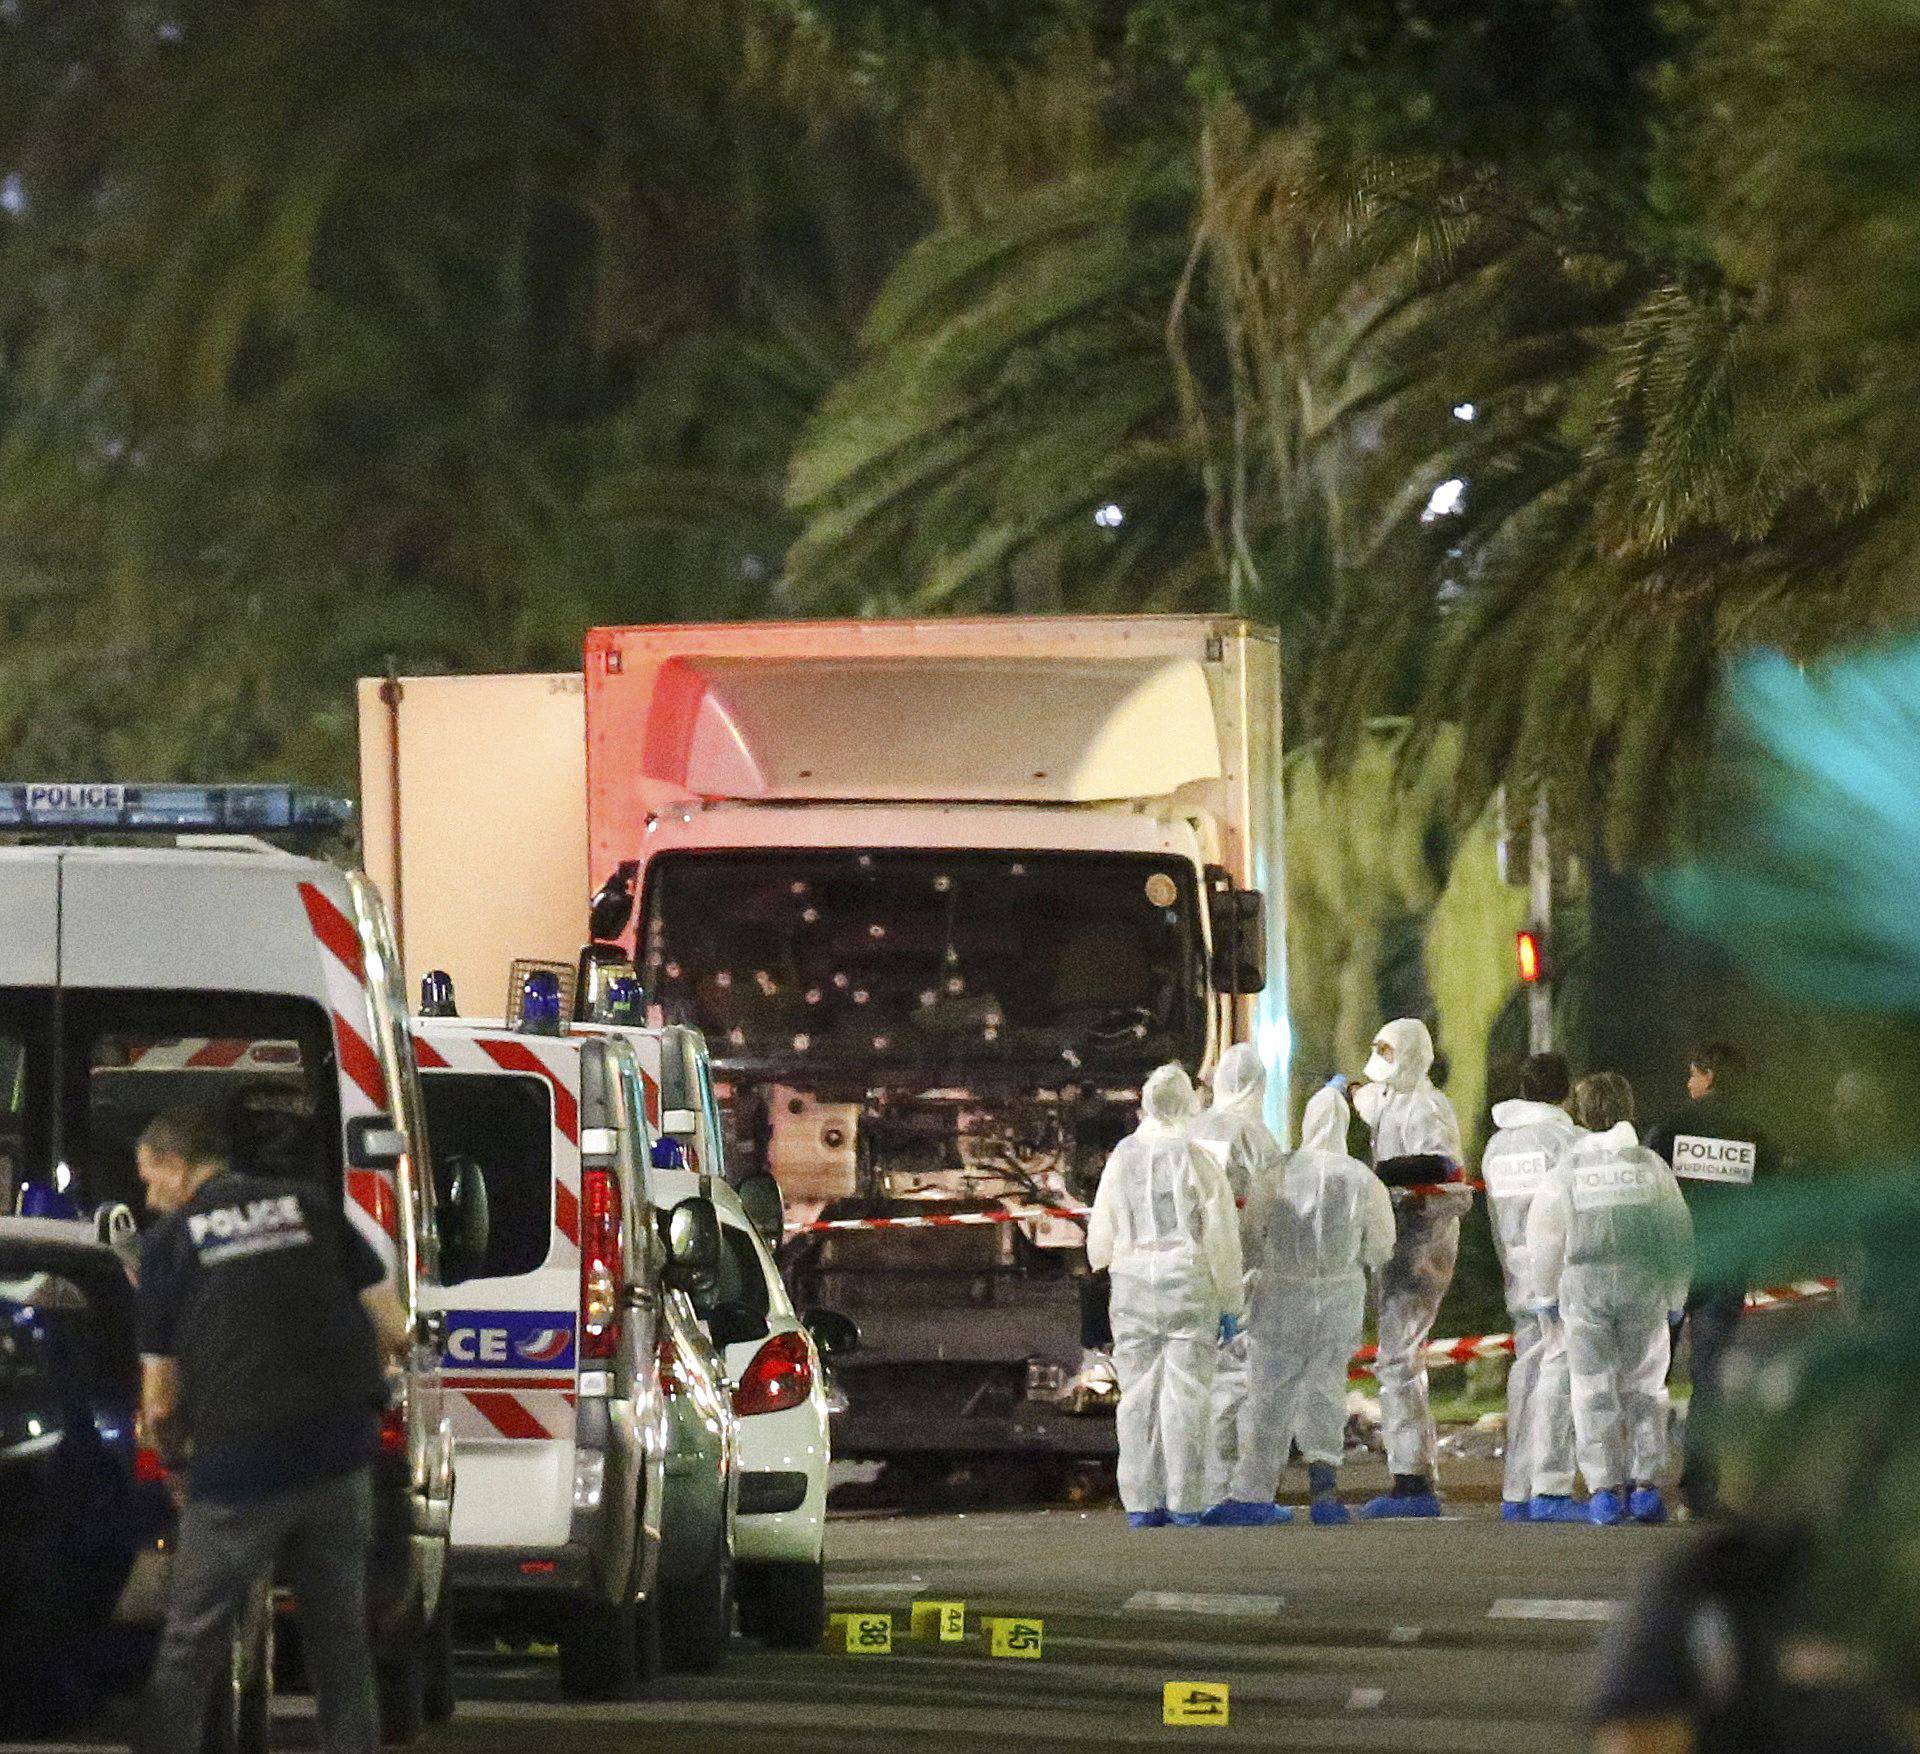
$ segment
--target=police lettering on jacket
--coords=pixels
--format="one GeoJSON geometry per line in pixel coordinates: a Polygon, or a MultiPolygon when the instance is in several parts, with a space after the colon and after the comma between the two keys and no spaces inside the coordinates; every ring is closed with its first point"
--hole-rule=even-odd
{"type": "Polygon", "coordinates": [[[311,1246],[313,1240],[297,1196],[287,1193],[187,1214],[187,1228],[199,1259],[203,1265],[281,1250],[311,1246]]]}
{"type": "Polygon", "coordinates": [[[1657,1163],[1615,1160],[1588,1167],[1576,1167],[1572,1175],[1572,1197],[1575,1209],[1586,1210],[1605,1207],[1651,1204],[1655,1200],[1661,1181],[1661,1167],[1657,1163]]]}

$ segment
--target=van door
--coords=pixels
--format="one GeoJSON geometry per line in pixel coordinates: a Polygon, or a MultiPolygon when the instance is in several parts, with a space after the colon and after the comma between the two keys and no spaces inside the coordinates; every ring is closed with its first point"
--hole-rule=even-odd
{"type": "Polygon", "coordinates": [[[574,1499],[580,1213],[578,1056],[574,1046],[538,1038],[416,1032],[415,1043],[437,1180],[476,1175],[486,1192],[490,1223],[486,1253],[476,1271],[445,1289],[447,1388],[456,1447],[458,1480],[452,1527],[456,1547],[558,1546],[568,1538],[574,1499]]]}

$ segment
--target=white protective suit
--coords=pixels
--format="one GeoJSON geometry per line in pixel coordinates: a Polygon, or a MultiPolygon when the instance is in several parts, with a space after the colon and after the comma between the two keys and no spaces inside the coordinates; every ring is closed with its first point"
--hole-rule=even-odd
{"type": "MultiPolygon", "coordinates": [[[[1287,1155],[1262,1118],[1267,1075],[1255,1047],[1242,1043],[1225,1050],[1214,1073],[1212,1105],[1190,1126],[1190,1137],[1220,1164],[1242,1213],[1241,1235],[1246,1300],[1250,1309],[1255,1301],[1260,1259],[1256,1238],[1248,1223],[1246,1203],[1253,1187],[1276,1176],[1287,1155]]],[[[1249,1336],[1244,1329],[1218,1350],[1210,1399],[1210,1433],[1207,1466],[1207,1495],[1209,1506],[1225,1500],[1248,1424],[1249,1336]]]]}
{"type": "Polygon", "coordinates": [[[1198,1104],[1186,1071],[1171,1064],[1155,1070],[1144,1086],[1140,1127],[1116,1147],[1103,1170],[1088,1223],[1087,1250],[1091,1267],[1111,1271],[1111,1320],[1120,1397],[1117,1418],[1119,1496],[1127,1511],[1197,1515],[1208,1507],[1205,1491],[1208,1399],[1222,1314],[1244,1314],[1239,1218],[1225,1174],[1186,1134],[1198,1104]]]}
{"type": "Polygon", "coordinates": [[[1507,1382],[1507,1428],[1503,1496],[1508,1502],[1529,1501],[1533,1496],[1571,1496],[1574,1480],[1573,1430],[1564,1325],[1537,1310],[1526,1246],[1527,1221],[1535,1199],[1562,1153],[1584,1135],[1561,1106],[1529,1099],[1497,1103],[1491,1111],[1496,1130],[1483,1153],[1481,1179],[1485,1183],[1514,1341],[1514,1361],[1507,1382]]]}
{"type": "Polygon", "coordinates": [[[1693,1235],[1690,1213],[1672,1170],[1656,1155],[1640,1146],[1633,1125],[1623,1122],[1603,1133],[1584,1137],[1562,1156],[1529,1213],[1526,1245],[1535,1305],[1558,1304],[1566,1330],[1578,1464],[1590,1491],[1616,1490],[1630,1483],[1655,1483],[1666,1463],[1668,1415],[1666,1380],[1670,1348],[1668,1317],[1684,1309],[1691,1270],[1693,1235]]]}
{"type": "Polygon", "coordinates": [[[1286,1158],[1278,1173],[1255,1182],[1246,1211],[1246,1228],[1256,1239],[1261,1269],[1250,1309],[1251,1385],[1241,1451],[1232,1476],[1230,1497],[1238,1502],[1270,1504],[1295,1442],[1306,1462],[1338,1465],[1343,1458],[1347,1372],[1364,1333],[1367,1270],[1378,1270],[1391,1258],[1396,1228],[1388,1191],[1367,1166],[1346,1155],[1348,1104],[1339,1091],[1327,1087],[1311,1098],[1304,1115],[1302,1147],[1286,1158]]]}
{"type": "MultiPolygon", "coordinates": [[[[1424,1350],[1453,1274],[1458,1250],[1460,1218],[1471,1206],[1469,1189],[1426,1195],[1392,1194],[1397,1226],[1394,1253],[1376,1278],[1377,1374],[1389,1468],[1394,1475],[1435,1475],[1437,1455],[1424,1350]]],[[[1387,1023],[1378,1036],[1393,1047],[1396,1059],[1388,1066],[1377,1054],[1368,1061],[1368,1083],[1357,1089],[1352,1103],[1371,1133],[1375,1168],[1403,1156],[1434,1155],[1460,1166],[1465,1158],[1458,1121],[1448,1100],[1428,1079],[1434,1052],[1427,1026],[1413,1018],[1387,1023]]]]}

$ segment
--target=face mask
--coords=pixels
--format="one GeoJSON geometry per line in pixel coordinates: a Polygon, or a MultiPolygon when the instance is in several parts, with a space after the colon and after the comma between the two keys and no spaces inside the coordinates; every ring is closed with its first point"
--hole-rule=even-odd
{"type": "Polygon", "coordinates": [[[1386,1059],[1376,1050],[1372,1054],[1364,1069],[1365,1077],[1371,1082],[1386,1082],[1391,1080],[1395,1071],[1394,1063],[1386,1059]]]}

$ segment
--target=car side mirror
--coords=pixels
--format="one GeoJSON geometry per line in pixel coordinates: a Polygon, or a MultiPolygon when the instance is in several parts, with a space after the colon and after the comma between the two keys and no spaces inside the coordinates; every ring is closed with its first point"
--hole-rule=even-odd
{"type": "Polygon", "coordinates": [[[348,1167],[356,1169],[392,1170],[397,1168],[406,1151],[406,1139],[389,1114],[353,1116],[346,1125],[346,1154],[348,1167]]]}
{"type": "Polygon", "coordinates": [[[1259,891],[1234,888],[1230,875],[1222,867],[1208,867],[1207,880],[1211,950],[1210,982],[1216,993],[1249,996],[1263,991],[1267,983],[1264,895],[1259,891]]]}
{"type": "Polygon", "coordinates": [[[770,1174],[762,1172],[745,1178],[734,1190],[743,1210],[754,1229],[770,1248],[777,1248],[784,1238],[785,1220],[783,1197],[777,1180],[770,1174]]]}
{"type": "Polygon", "coordinates": [[[853,1320],[841,1313],[827,1308],[815,1307],[805,1313],[802,1319],[823,1358],[857,1352],[861,1343],[858,1327],[853,1320]]]}
{"type": "Polygon", "coordinates": [[[667,1279],[671,1287],[695,1294],[719,1272],[721,1240],[719,1215],[712,1201],[697,1195],[681,1202],[668,1212],[664,1231],[668,1258],[667,1279]]]}
{"type": "Polygon", "coordinates": [[[485,1178],[478,1164],[466,1156],[451,1156],[436,1165],[436,1213],[442,1241],[442,1282],[451,1285],[478,1276],[486,1260],[490,1241],[490,1205],[485,1178]]]}

